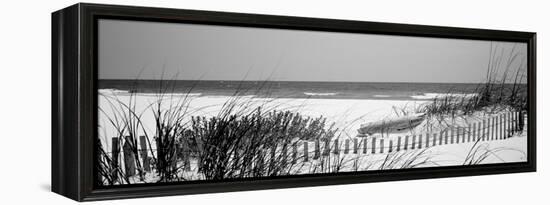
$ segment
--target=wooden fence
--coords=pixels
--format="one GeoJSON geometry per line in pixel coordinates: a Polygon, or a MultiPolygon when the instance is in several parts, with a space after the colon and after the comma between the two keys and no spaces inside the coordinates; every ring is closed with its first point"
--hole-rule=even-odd
{"type": "MultiPolygon", "coordinates": [[[[289,161],[294,163],[299,159],[305,162],[318,159],[322,156],[333,154],[377,154],[397,152],[399,151],[420,149],[451,144],[468,143],[479,141],[483,141],[504,140],[512,136],[517,132],[522,131],[524,124],[524,116],[522,112],[509,112],[494,116],[487,117],[471,123],[466,126],[451,126],[441,131],[435,132],[430,132],[414,135],[407,135],[390,138],[376,137],[356,138],[341,140],[337,139],[331,140],[304,141],[285,146],[279,146],[272,150],[274,157],[276,152],[290,158],[289,161]]],[[[139,157],[135,157],[135,146],[131,146],[131,141],[125,140],[121,150],[120,150],[118,138],[112,138],[112,153],[113,159],[111,162],[118,166],[118,157],[122,150],[123,163],[126,176],[132,176],[136,174],[136,163],[140,163],[143,170],[147,172],[151,170],[150,153],[154,153],[147,150],[147,144],[145,136],[139,136],[139,157]]],[[[175,158],[184,159],[184,170],[190,170],[190,164],[191,156],[187,154],[175,158]]],[[[189,153],[189,148],[182,144],[178,144],[178,153],[185,153],[189,153]]],[[[169,166],[176,166],[175,163],[169,166]]]]}

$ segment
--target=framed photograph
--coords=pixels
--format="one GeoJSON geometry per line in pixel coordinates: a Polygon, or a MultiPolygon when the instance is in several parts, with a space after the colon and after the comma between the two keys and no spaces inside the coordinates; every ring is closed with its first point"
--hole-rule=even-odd
{"type": "Polygon", "coordinates": [[[88,4],[78,4],[52,13],[52,191],[79,201],[309,186],[524,172],[536,171],[535,33],[294,17],[158,8],[88,4]]]}

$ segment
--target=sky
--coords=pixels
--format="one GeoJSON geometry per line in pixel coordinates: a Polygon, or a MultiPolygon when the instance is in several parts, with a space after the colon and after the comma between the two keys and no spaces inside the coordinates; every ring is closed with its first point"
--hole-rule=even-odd
{"type": "MultiPolygon", "coordinates": [[[[246,80],[303,81],[376,82],[419,82],[442,83],[478,83],[484,81],[491,56],[502,56],[503,61],[515,53],[519,54],[510,67],[525,70],[527,47],[526,43],[492,42],[488,41],[364,34],[295,30],[220,26],[102,19],[99,23],[99,58],[99,79],[168,79],[191,80],[246,80]]],[[[497,75],[502,75],[507,63],[501,63],[497,70],[497,75]]]]}

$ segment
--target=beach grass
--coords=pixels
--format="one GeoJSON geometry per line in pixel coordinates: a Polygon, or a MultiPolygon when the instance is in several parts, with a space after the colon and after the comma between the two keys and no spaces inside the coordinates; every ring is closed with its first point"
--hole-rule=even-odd
{"type": "Polygon", "coordinates": [[[512,148],[506,147],[491,147],[489,143],[485,143],[478,139],[470,148],[467,153],[462,164],[465,165],[478,165],[488,161],[489,158],[494,158],[501,162],[507,162],[501,158],[499,154],[505,152],[515,152],[523,156],[527,154],[520,150],[512,148]]]}
{"type": "Polygon", "coordinates": [[[326,118],[320,117],[316,118],[306,117],[297,112],[275,110],[264,112],[262,107],[256,107],[255,111],[247,112],[236,111],[229,109],[224,109],[225,113],[211,118],[199,117],[193,117],[191,125],[186,132],[185,138],[189,141],[193,141],[195,146],[200,144],[198,156],[201,162],[199,169],[206,179],[218,180],[227,178],[244,177],[275,176],[284,175],[295,165],[288,162],[288,156],[283,155],[281,150],[288,150],[296,143],[302,140],[322,140],[332,138],[336,131],[332,126],[326,126],[326,118]]]}
{"type": "Polygon", "coordinates": [[[433,99],[432,102],[422,107],[419,111],[434,116],[445,117],[449,116],[456,117],[472,114],[477,111],[482,111],[492,113],[504,110],[523,111],[527,110],[527,101],[526,70],[522,61],[518,61],[518,57],[521,53],[516,51],[515,45],[508,53],[503,49],[499,50],[498,47],[491,45],[490,56],[486,72],[485,82],[478,84],[472,94],[465,91],[450,90],[445,94],[433,99]],[[457,96],[452,93],[469,93],[457,96]],[[505,70],[501,73],[497,73],[498,70],[505,70]]]}
{"type": "MultiPolygon", "coordinates": [[[[278,110],[276,105],[269,105],[269,101],[257,107],[251,99],[243,96],[250,90],[239,89],[225,103],[217,115],[212,117],[194,116],[201,108],[190,108],[189,104],[192,99],[186,95],[173,95],[170,91],[170,86],[168,81],[160,85],[155,101],[147,106],[145,110],[136,110],[135,93],[131,91],[129,100],[124,101],[116,96],[105,95],[110,108],[100,108],[100,112],[105,113],[110,112],[115,114],[107,116],[107,124],[115,128],[118,136],[110,136],[120,138],[118,146],[129,145],[135,158],[139,177],[138,181],[144,181],[144,175],[138,155],[137,138],[139,134],[146,135],[146,139],[154,139],[154,142],[147,141],[152,159],[154,172],[158,175],[159,182],[180,181],[189,180],[180,174],[185,166],[180,163],[183,155],[197,159],[198,163],[198,172],[206,179],[218,180],[227,178],[244,177],[275,176],[288,174],[296,165],[291,163],[280,153],[282,149],[288,149],[301,140],[331,139],[337,131],[333,124],[328,125],[326,117],[320,116],[315,118],[302,115],[298,111],[278,110]],[[144,112],[152,112],[154,117],[154,136],[148,136],[148,131],[141,118],[144,112]],[[189,150],[182,154],[179,149],[183,143],[189,150]],[[151,142],[156,144],[156,149],[152,149],[151,142]],[[289,147],[277,147],[283,145],[289,147]]],[[[120,160],[116,160],[117,164],[113,164],[113,157],[122,158],[118,156],[110,155],[102,146],[98,146],[99,152],[98,174],[107,184],[126,183],[130,182],[120,160]],[[113,178],[112,169],[120,173],[121,178],[113,178]]]]}

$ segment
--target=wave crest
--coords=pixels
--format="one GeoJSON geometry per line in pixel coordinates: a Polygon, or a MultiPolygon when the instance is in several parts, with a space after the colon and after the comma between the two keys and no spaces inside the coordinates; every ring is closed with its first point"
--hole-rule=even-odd
{"type": "Polygon", "coordinates": [[[318,93],[308,92],[304,92],[304,95],[311,96],[334,96],[338,94],[339,93],[318,93]]]}

